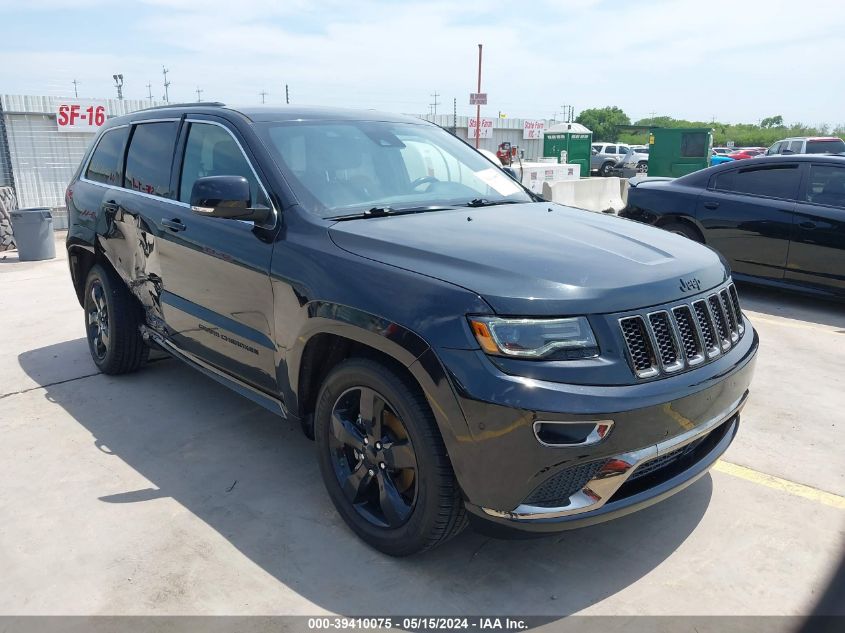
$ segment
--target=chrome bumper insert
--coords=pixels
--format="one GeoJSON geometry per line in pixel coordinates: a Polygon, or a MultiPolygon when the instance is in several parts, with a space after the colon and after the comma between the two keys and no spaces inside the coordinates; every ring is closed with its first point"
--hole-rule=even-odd
{"type": "Polygon", "coordinates": [[[480,508],[488,515],[517,521],[551,519],[592,511],[601,508],[619,489],[629,478],[639,466],[650,460],[681,448],[710,432],[740,412],[745,403],[748,393],[746,392],[726,411],[685,432],[656,444],[637,450],[610,457],[604,467],[582,489],[571,496],[566,506],[552,508],[522,504],[511,511],[496,510],[484,507],[480,508]]]}

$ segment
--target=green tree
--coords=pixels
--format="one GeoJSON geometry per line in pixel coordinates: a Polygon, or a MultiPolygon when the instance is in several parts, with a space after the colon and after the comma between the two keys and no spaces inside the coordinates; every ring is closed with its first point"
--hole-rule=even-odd
{"type": "Polygon", "coordinates": [[[630,125],[630,119],[621,109],[616,106],[609,106],[602,108],[592,108],[581,111],[575,121],[593,131],[593,139],[597,141],[613,141],[617,140],[618,130],[619,126],[630,125]]]}
{"type": "Polygon", "coordinates": [[[783,117],[780,115],[775,115],[777,116],[767,117],[761,120],[760,127],[768,129],[775,127],[783,127],[783,117]]]}

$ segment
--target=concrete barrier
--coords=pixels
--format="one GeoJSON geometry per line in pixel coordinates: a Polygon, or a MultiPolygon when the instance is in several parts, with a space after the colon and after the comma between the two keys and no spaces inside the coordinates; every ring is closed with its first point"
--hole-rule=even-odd
{"type": "Polygon", "coordinates": [[[607,177],[605,178],[592,178],[573,181],[566,181],[549,184],[544,182],[543,191],[543,196],[548,200],[565,205],[597,212],[617,213],[626,206],[628,180],[615,177],[607,177]]]}

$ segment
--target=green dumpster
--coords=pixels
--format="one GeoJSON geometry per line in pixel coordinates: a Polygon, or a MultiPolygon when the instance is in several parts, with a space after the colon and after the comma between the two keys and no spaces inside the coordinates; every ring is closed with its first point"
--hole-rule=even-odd
{"type": "Polygon", "coordinates": [[[712,147],[712,128],[669,128],[655,127],[649,129],[649,147],[648,176],[679,177],[709,166],[712,147]]]}
{"type": "Polygon", "coordinates": [[[543,157],[555,157],[559,163],[576,164],[580,165],[580,177],[585,178],[590,176],[590,169],[592,132],[584,126],[577,123],[563,123],[551,126],[544,134],[543,149],[543,157]]]}

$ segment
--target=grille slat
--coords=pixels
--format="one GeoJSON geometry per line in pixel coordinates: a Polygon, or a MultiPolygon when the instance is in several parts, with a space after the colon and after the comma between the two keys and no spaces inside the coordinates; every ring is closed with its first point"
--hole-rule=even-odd
{"type": "Polygon", "coordinates": [[[680,360],[679,351],[675,342],[668,313],[664,311],[653,313],[648,315],[650,325],[656,341],[664,371],[671,371],[674,369],[679,369],[683,364],[680,360]]]}
{"type": "Polygon", "coordinates": [[[675,318],[686,358],[689,363],[693,364],[703,359],[703,352],[691,310],[688,306],[681,306],[673,309],[673,314],[675,318]]]}
{"type": "Polygon", "coordinates": [[[620,323],[634,369],[638,376],[643,377],[657,374],[656,359],[642,317],[636,316],[622,319],[620,323]]]}
{"type": "Polygon", "coordinates": [[[737,343],[744,333],[743,319],[735,287],[732,283],[711,294],[671,308],[641,315],[637,314],[620,318],[619,323],[627,349],[629,361],[638,378],[651,378],[663,373],[671,373],[711,360],[737,343]]]}
{"type": "Polygon", "coordinates": [[[718,299],[717,295],[710,295],[707,300],[716,330],[723,349],[725,349],[730,346],[730,340],[728,331],[720,300],[718,299]]]}

